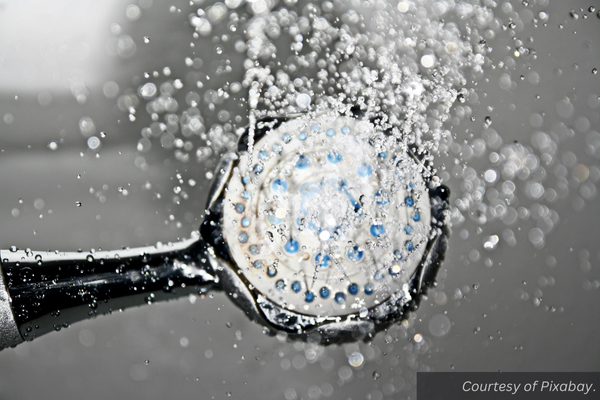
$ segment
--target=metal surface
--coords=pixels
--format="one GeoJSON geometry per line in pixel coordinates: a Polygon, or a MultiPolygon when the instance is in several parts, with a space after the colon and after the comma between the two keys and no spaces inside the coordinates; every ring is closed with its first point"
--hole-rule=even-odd
{"type": "MultiPolygon", "coordinates": [[[[84,253],[80,252],[40,252],[28,250],[0,251],[0,257],[9,297],[0,303],[1,308],[14,312],[14,323],[18,328],[23,339],[31,341],[46,333],[61,330],[78,321],[130,307],[183,296],[192,293],[205,292],[214,287],[215,279],[206,258],[203,241],[194,239],[160,246],[84,253]]],[[[12,341],[10,334],[6,339],[12,341]]]]}
{"type": "Polygon", "coordinates": [[[18,329],[12,310],[10,297],[4,282],[3,270],[0,267],[0,350],[10,347],[15,346],[23,341],[18,329]]]}

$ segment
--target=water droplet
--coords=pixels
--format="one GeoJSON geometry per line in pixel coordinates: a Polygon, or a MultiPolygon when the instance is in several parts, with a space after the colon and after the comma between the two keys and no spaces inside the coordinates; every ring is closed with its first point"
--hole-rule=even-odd
{"type": "Polygon", "coordinates": [[[499,239],[497,235],[492,235],[484,237],[483,242],[483,248],[489,252],[495,251],[497,247],[499,242],[499,239]]]}
{"type": "Polygon", "coordinates": [[[87,142],[88,148],[92,150],[96,150],[101,146],[101,142],[99,138],[95,136],[92,136],[88,138],[87,142]]]}
{"type": "Polygon", "coordinates": [[[296,96],[296,103],[301,109],[305,109],[309,107],[311,103],[312,100],[310,96],[306,93],[301,93],[296,96]]]}
{"type": "Polygon", "coordinates": [[[96,133],[96,128],[94,122],[91,118],[87,117],[84,117],[80,119],[79,123],[79,127],[81,132],[83,136],[88,137],[96,133]]]}
{"type": "Polygon", "coordinates": [[[431,68],[435,65],[436,61],[435,57],[433,54],[430,54],[422,56],[421,61],[421,65],[426,68],[431,68]]]}
{"type": "Polygon", "coordinates": [[[405,1],[400,1],[402,2],[399,2],[397,7],[398,9],[401,13],[405,13],[409,10],[410,6],[410,3],[405,1]]]}
{"type": "Polygon", "coordinates": [[[135,21],[139,19],[141,15],[141,10],[139,6],[135,4],[131,4],[126,7],[125,13],[127,18],[132,21],[135,21]]]}
{"type": "Polygon", "coordinates": [[[348,360],[349,364],[353,367],[359,367],[363,364],[364,360],[364,357],[362,353],[358,352],[354,352],[349,356],[348,360]]]}
{"type": "Polygon", "coordinates": [[[429,325],[429,330],[432,335],[438,337],[442,337],[448,334],[451,328],[451,321],[446,315],[442,314],[438,314],[433,316],[429,322],[428,327],[429,325]]]}

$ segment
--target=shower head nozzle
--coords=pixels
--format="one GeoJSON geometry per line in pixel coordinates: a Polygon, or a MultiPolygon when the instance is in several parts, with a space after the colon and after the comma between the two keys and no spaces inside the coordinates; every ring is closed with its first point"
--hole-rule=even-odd
{"type": "Polygon", "coordinates": [[[201,230],[226,290],[241,307],[274,328],[303,336],[318,332],[322,342],[351,340],[402,318],[405,311],[418,303],[418,295],[433,278],[443,257],[447,234],[446,216],[448,189],[438,183],[431,171],[403,142],[371,121],[354,116],[344,116],[333,112],[316,115],[307,114],[261,121],[241,137],[238,154],[225,156],[219,169],[221,176],[214,184],[208,208],[210,213],[201,230]]]}

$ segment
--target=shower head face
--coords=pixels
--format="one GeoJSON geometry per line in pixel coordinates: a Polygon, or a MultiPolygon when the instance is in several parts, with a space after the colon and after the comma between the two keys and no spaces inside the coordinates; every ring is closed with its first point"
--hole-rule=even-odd
{"type": "Polygon", "coordinates": [[[411,301],[412,280],[423,265],[435,233],[429,189],[429,172],[401,142],[378,129],[371,122],[337,114],[326,114],[318,116],[303,115],[289,119],[268,130],[263,130],[230,167],[222,205],[222,233],[238,276],[251,291],[258,302],[282,313],[296,314],[313,326],[326,322],[375,317],[388,313],[390,304],[395,308],[411,301]]]}

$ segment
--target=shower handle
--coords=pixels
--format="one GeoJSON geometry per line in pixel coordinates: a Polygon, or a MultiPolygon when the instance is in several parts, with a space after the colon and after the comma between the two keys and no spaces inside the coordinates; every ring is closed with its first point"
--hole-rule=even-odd
{"type": "Polygon", "coordinates": [[[198,238],[166,245],[109,251],[85,252],[39,252],[28,250],[1,250],[0,297],[0,349],[17,345],[23,341],[30,341],[45,333],[62,329],[77,321],[103,314],[109,314],[129,307],[199,292],[203,293],[215,285],[217,280],[206,257],[204,242],[198,238]]]}

